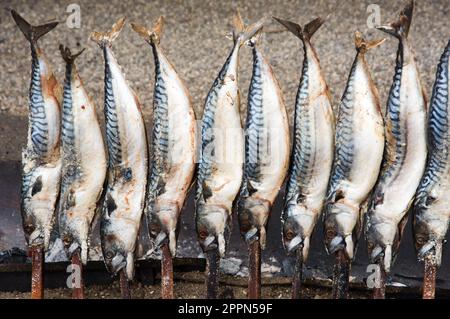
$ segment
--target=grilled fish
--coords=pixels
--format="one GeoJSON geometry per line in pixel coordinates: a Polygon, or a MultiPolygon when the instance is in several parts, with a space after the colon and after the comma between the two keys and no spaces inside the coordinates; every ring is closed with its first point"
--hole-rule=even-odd
{"type": "Polygon", "coordinates": [[[150,44],[153,52],[155,64],[155,83],[153,107],[153,125],[152,144],[153,154],[151,164],[146,203],[146,214],[153,243],[153,248],[158,248],[164,243],[168,241],[172,256],[176,255],[176,234],[178,218],[186,197],[187,192],[192,180],[195,168],[196,142],[196,121],[190,96],[183,82],[159,45],[163,27],[164,20],[161,16],[151,30],[136,24],[132,24],[133,29],[150,44]]]}
{"type": "Polygon", "coordinates": [[[449,130],[450,114],[450,102],[449,98],[450,84],[449,78],[450,70],[449,58],[450,54],[450,40],[440,59],[436,74],[436,78],[431,99],[428,121],[428,132],[429,158],[425,171],[416,194],[414,206],[414,231],[415,245],[418,255],[419,261],[430,255],[435,258],[437,265],[441,265],[442,251],[442,245],[447,231],[450,218],[450,214],[448,194],[450,193],[450,160],[449,156],[450,140],[449,130]]]}
{"type": "Polygon", "coordinates": [[[243,174],[244,138],[241,124],[240,111],[240,102],[238,84],[238,64],[239,50],[243,44],[257,32],[263,25],[262,20],[246,28],[242,25],[240,17],[236,14],[234,21],[235,29],[233,33],[234,45],[225,63],[210,90],[206,99],[201,127],[201,147],[198,168],[196,200],[196,228],[201,247],[205,251],[217,249],[222,257],[225,252],[226,241],[230,233],[232,208],[235,198],[239,191],[243,174]]]}
{"type": "Polygon", "coordinates": [[[54,75],[44,52],[37,44],[38,39],[56,27],[57,22],[36,26],[32,26],[12,9],[11,14],[19,28],[30,43],[32,60],[31,80],[29,92],[29,123],[26,148],[22,150],[22,172],[21,209],[23,225],[26,241],[29,246],[44,246],[44,249],[48,249],[51,231],[55,220],[54,216],[56,204],[59,193],[61,173],[60,138],[60,126],[61,116],[60,111],[61,89],[54,75]]]}
{"type": "Polygon", "coordinates": [[[274,18],[302,41],[304,49],[304,58],[301,79],[296,98],[294,128],[294,142],[284,207],[282,214],[282,237],[285,248],[289,254],[301,249],[303,260],[307,259],[312,232],[321,213],[325,198],[333,160],[334,144],[334,132],[335,126],[329,91],[320,67],[318,56],[310,41],[312,36],[325,21],[318,17],[302,27],[296,23],[274,18]]]}
{"type": "Polygon", "coordinates": [[[62,147],[62,173],[61,188],[58,215],[60,235],[67,250],[69,258],[76,250],[80,250],[82,263],[86,264],[88,256],[88,243],[91,224],[97,209],[97,205],[101,195],[106,174],[106,153],[99,123],[94,105],[83,86],[82,82],[75,65],[75,60],[83,51],[72,55],[69,49],[61,45],[60,48],[62,56],[66,63],[66,73],[63,96],[61,137],[62,147]]]}
{"type": "Polygon", "coordinates": [[[386,109],[385,121],[386,125],[386,142],[382,170],[373,193],[367,217],[366,232],[367,245],[370,261],[374,263],[379,262],[384,266],[384,270],[388,273],[399,246],[410,207],[424,170],[427,156],[426,125],[426,104],[419,75],[411,48],[407,38],[413,11],[413,2],[410,2],[401,13],[399,20],[389,25],[377,27],[382,31],[394,36],[399,40],[395,71],[386,109]]]}
{"type": "Polygon", "coordinates": [[[111,49],[112,42],[117,38],[124,25],[124,19],[120,19],[109,32],[102,33],[98,32],[92,33],[91,39],[97,43],[103,51],[105,64],[105,99],[104,110],[106,122],[106,134],[109,158],[107,187],[101,220],[101,241],[103,255],[107,269],[115,274],[124,268],[129,281],[134,277],[134,251],[145,200],[147,173],[147,160],[148,156],[146,132],[139,101],[136,95],[128,85],[119,65],[116,60],[111,49]]]}
{"type": "Polygon", "coordinates": [[[378,92],[371,77],[369,67],[364,56],[368,50],[381,44],[384,40],[365,41],[360,32],[355,32],[355,38],[356,54],[339,108],[336,126],[335,147],[334,160],[328,193],[324,219],[324,237],[327,250],[330,254],[340,250],[345,250],[348,258],[352,259],[356,250],[356,245],[363,226],[363,218],[367,208],[367,200],[377,180],[383,156],[384,144],[384,125],[380,105],[378,92]]]}
{"type": "Polygon", "coordinates": [[[266,239],[266,224],[274,201],[284,181],[288,171],[290,151],[289,126],[286,110],[279,84],[273,73],[272,68],[258,47],[258,43],[261,37],[261,32],[259,32],[247,42],[253,52],[253,72],[248,95],[247,114],[245,128],[245,156],[243,180],[237,203],[237,208],[241,234],[249,244],[255,240],[259,240],[261,248],[265,249],[266,239]]]}

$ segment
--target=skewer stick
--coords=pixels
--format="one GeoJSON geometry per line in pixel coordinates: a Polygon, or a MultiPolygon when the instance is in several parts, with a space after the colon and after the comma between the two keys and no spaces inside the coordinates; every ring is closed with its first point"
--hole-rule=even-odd
{"type": "Polygon", "coordinates": [[[122,299],[131,299],[131,294],[128,279],[124,268],[120,272],[120,276],[119,280],[121,293],[122,295],[122,299]]]}
{"type": "Polygon", "coordinates": [[[81,260],[80,251],[78,248],[73,254],[71,258],[72,265],[78,267],[79,271],[79,283],[75,283],[73,287],[72,295],[72,299],[85,299],[84,283],[83,270],[83,266],[81,260]]]}
{"type": "Polygon", "coordinates": [[[300,299],[301,297],[302,280],[303,270],[302,271],[303,265],[303,257],[302,248],[304,247],[301,247],[297,249],[296,254],[296,259],[294,273],[293,277],[292,292],[292,299],[300,299]]]}
{"type": "Polygon", "coordinates": [[[207,262],[207,274],[206,279],[207,295],[207,299],[218,299],[219,283],[219,275],[220,261],[220,257],[219,253],[217,249],[213,249],[206,252],[207,262]]]}
{"type": "Polygon", "coordinates": [[[336,259],[334,267],[333,280],[333,287],[332,294],[334,299],[348,299],[349,287],[349,277],[351,264],[350,260],[343,249],[336,252],[336,259]]]}
{"type": "Polygon", "coordinates": [[[425,258],[424,263],[424,268],[423,291],[423,299],[434,299],[435,297],[436,275],[437,267],[434,256],[433,255],[429,255],[425,258]]]}
{"type": "Polygon", "coordinates": [[[386,279],[386,273],[383,266],[381,262],[379,264],[379,276],[378,280],[377,285],[373,290],[373,299],[385,299],[386,279]]]}
{"type": "Polygon", "coordinates": [[[254,240],[249,246],[249,270],[248,293],[248,299],[261,299],[261,249],[259,240],[254,240]]]}
{"type": "Polygon", "coordinates": [[[44,250],[42,246],[34,246],[30,248],[31,252],[32,265],[31,282],[31,299],[44,299],[44,265],[45,259],[44,254],[44,250]]]}
{"type": "Polygon", "coordinates": [[[167,243],[162,246],[161,272],[161,293],[162,299],[174,299],[173,282],[173,261],[172,256],[167,243]]]}

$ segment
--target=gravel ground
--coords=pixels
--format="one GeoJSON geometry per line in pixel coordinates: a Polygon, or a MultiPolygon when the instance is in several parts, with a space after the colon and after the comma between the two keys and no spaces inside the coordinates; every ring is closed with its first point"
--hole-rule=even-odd
{"type": "MultiPolygon", "coordinates": [[[[271,15],[291,19],[303,24],[318,15],[324,16],[331,13],[329,20],[313,38],[328,83],[333,97],[333,106],[337,105],[344,88],[346,80],[355,52],[353,42],[353,31],[360,30],[367,37],[385,37],[379,31],[367,28],[367,8],[374,0],[358,1],[347,0],[337,1],[328,0],[314,1],[297,0],[230,1],[193,0],[151,1],[52,1],[48,0],[32,1],[19,1],[3,0],[1,4],[0,19],[2,30],[0,37],[0,49],[2,77],[0,83],[0,111],[23,116],[27,111],[27,91],[29,83],[30,61],[29,45],[12,21],[7,8],[14,8],[34,24],[54,19],[62,22],[56,29],[42,39],[41,44],[48,56],[59,79],[63,80],[64,64],[58,49],[60,42],[75,50],[87,47],[86,52],[77,61],[86,86],[100,110],[102,106],[103,78],[103,64],[101,51],[88,38],[91,31],[108,29],[121,16],[150,26],[160,14],[166,17],[167,22],[161,45],[186,83],[193,97],[197,116],[201,116],[204,99],[214,79],[224,62],[232,44],[225,36],[231,29],[230,23],[234,8],[238,8],[246,22],[253,22],[265,15],[271,15]],[[69,14],[65,10],[70,3],[80,4],[81,24],[80,29],[69,29],[65,22],[69,14]]],[[[431,91],[437,62],[450,36],[449,20],[450,0],[423,0],[417,2],[410,38],[424,82],[426,93],[431,91]]],[[[140,97],[146,116],[150,115],[153,92],[153,63],[150,47],[127,26],[113,45],[113,50],[131,85],[140,97]]],[[[280,82],[291,119],[302,59],[300,41],[288,32],[267,34],[262,44],[280,82]]],[[[368,59],[384,105],[393,73],[397,41],[389,36],[388,41],[379,48],[368,53],[368,59]]],[[[251,75],[251,59],[250,50],[244,48],[241,55],[240,85],[243,92],[243,108],[245,108],[246,94],[251,75]]],[[[381,21],[386,22],[395,18],[405,1],[379,1],[381,21]]],[[[274,23],[267,27],[272,30],[280,30],[281,26],[274,23]]]]}
{"type": "MultiPolygon", "coordinates": [[[[191,272],[182,274],[174,284],[175,298],[182,299],[193,299],[204,298],[206,294],[204,282],[204,274],[200,272],[191,272]]],[[[221,284],[219,297],[227,299],[243,299],[247,298],[247,289],[245,280],[238,281],[230,276],[221,276],[221,280],[228,282],[221,284]]],[[[118,282],[116,282],[111,285],[93,285],[86,288],[86,298],[93,299],[110,299],[121,298],[118,282]]],[[[262,298],[279,299],[290,299],[291,287],[286,284],[281,285],[271,283],[267,277],[263,282],[267,282],[267,285],[262,285],[262,298]]],[[[145,286],[139,283],[133,283],[131,286],[131,294],[133,299],[157,299],[161,298],[160,287],[159,281],[154,285],[145,286]]],[[[327,299],[331,298],[331,289],[312,287],[304,287],[302,293],[302,298],[307,299],[327,299]]],[[[72,290],[67,288],[59,288],[57,289],[46,289],[44,294],[46,299],[67,299],[72,297],[72,290]]],[[[0,299],[25,299],[30,298],[30,293],[16,292],[0,292],[0,299]]],[[[356,299],[369,298],[370,293],[365,291],[352,291],[351,298],[356,299]]]]}
{"type": "MultiPolygon", "coordinates": [[[[25,140],[28,91],[30,72],[30,52],[28,44],[13,22],[8,9],[13,7],[34,25],[56,19],[62,22],[55,30],[41,39],[40,44],[47,54],[60,81],[64,78],[64,64],[58,49],[60,43],[67,45],[74,51],[86,47],[85,53],[77,60],[78,68],[88,91],[97,105],[101,117],[103,105],[103,58],[100,50],[88,37],[91,31],[106,31],[119,18],[125,16],[128,20],[150,25],[161,15],[165,16],[167,22],[161,45],[185,81],[193,98],[197,118],[201,117],[204,99],[213,81],[224,62],[232,45],[225,35],[231,30],[231,19],[234,9],[238,8],[246,22],[253,22],[265,15],[271,15],[293,20],[305,24],[314,17],[330,15],[329,19],[312,40],[317,50],[325,76],[331,90],[334,106],[338,106],[355,53],[353,41],[353,31],[360,30],[368,38],[388,37],[380,32],[367,27],[367,8],[374,0],[356,1],[348,0],[334,1],[330,0],[308,1],[304,0],[218,1],[209,0],[135,1],[88,1],[83,0],[57,1],[43,0],[37,1],[1,0],[0,5],[0,70],[0,161],[19,161],[21,148],[25,140]],[[79,29],[69,29],[65,22],[69,14],[65,10],[70,3],[79,4],[81,11],[81,25],[79,29]],[[6,121],[11,126],[17,123],[14,130],[4,128],[6,121]]],[[[413,48],[426,92],[430,95],[438,60],[450,37],[448,18],[450,14],[450,0],[418,0],[409,37],[413,48]]],[[[127,26],[112,47],[131,85],[141,100],[146,121],[150,121],[153,92],[154,65],[150,47],[127,26]]],[[[293,109],[303,55],[300,41],[288,32],[273,32],[265,35],[262,45],[267,56],[281,85],[292,125],[293,109]]],[[[398,42],[390,36],[382,46],[369,52],[367,57],[384,106],[393,74],[397,46],[398,42]]],[[[240,85],[242,92],[242,110],[245,110],[247,91],[251,75],[251,51],[243,47],[241,54],[240,85]]],[[[382,22],[388,22],[396,18],[405,1],[376,0],[380,8],[382,22]]],[[[199,297],[204,285],[177,281],[176,293],[178,297],[199,297]]],[[[89,298],[118,297],[118,288],[115,284],[112,290],[110,286],[88,287],[89,298]]],[[[159,298],[159,285],[144,287],[137,285],[133,287],[133,297],[159,298]]],[[[270,286],[262,289],[265,297],[289,297],[289,287],[270,286]]],[[[47,297],[70,297],[70,290],[58,289],[48,291],[47,297]]],[[[308,297],[329,296],[329,290],[312,290],[308,297]]],[[[0,298],[29,297],[25,293],[0,293],[0,298]]],[[[244,297],[245,287],[229,287],[236,297],[244,297]]],[[[272,22],[267,28],[276,31],[283,28],[272,22]]]]}

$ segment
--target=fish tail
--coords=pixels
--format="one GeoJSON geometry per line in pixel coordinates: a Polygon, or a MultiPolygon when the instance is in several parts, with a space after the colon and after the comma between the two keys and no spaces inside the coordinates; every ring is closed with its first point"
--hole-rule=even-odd
{"type": "Polygon", "coordinates": [[[401,12],[398,20],[387,25],[378,26],[377,29],[384,32],[396,37],[400,39],[406,39],[408,35],[412,18],[414,6],[414,0],[411,0],[404,8],[401,12]]]}
{"type": "Polygon", "coordinates": [[[357,31],[355,33],[355,46],[357,51],[363,53],[367,52],[367,51],[380,45],[386,40],[385,38],[368,41],[365,40],[362,35],[361,32],[357,31]]]}
{"type": "Polygon", "coordinates": [[[62,56],[65,62],[71,64],[75,61],[76,58],[84,52],[85,48],[84,48],[77,53],[75,54],[71,54],[71,52],[69,48],[64,46],[65,45],[60,44],[59,48],[62,56]]]}
{"type": "Polygon", "coordinates": [[[117,38],[124,26],[125,22],[125,18],[121,18],[113,25],[110,31],[106,32],[99,32],[95,31],[91,33],[90,38],[91,40],[95,42],[102,48],[106,47],[107,46],[111,46],[113,41],[117,38]]]}
{"type": "Polygon", "coordinates": [[[260,37],[256,34],[260,33],[260,32],[267,20],[267,16],[262,18],[253,24],[246,26],[242,19],[241,15],[240,15],[239,11],[236,11],[233,21],[234,28],[233,33],[233,39],[235,43],[239,43],[240,47],[242,45],[254,37],[260,37]]]}
{"type": "Polygon", "coordinates": [[[36,26],[32,25],[28,22],[14,10],[11,10],[11,14],[15,22],[28,41],[33,45],[37,42],[38,39],[53,29],[57,26],[59,22],[55,21],[55,22],[48,23],[36,26]]]}
{"type": "Polygon", "coordinates": [[[282,25],[289,31],[299,38],[303,41],[310,41],[311,38],[316,32],[323,24],[327,20],[323,18],[319,17],[314,19],[308,23],[303,27],[296,23],[286,20],[281,19],[274,17],[272,18],[282,25]]]}
{"type": "Polygon", "coordinates": [[[159,44],[163,30],[164,24],[165,24],[165,20],[163,16],[160,16],[151,29],[149,29],[142,25],[135,23],[131,23],[131,26],[134,31],[139,34],[142,38],[149,43],[154,43],[159,44]]]}

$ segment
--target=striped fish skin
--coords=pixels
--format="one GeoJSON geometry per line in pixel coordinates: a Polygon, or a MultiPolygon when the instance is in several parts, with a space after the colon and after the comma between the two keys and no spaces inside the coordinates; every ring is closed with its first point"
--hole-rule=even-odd
{"type": "Polygon", "coordinates": [[[85,90],[74,62],[76,55],[72,56],[70,50],[62,48],[62,53],[66,62],[66,75],[64,87],[62,114],[62,179],[58,215],[60,235],[67,251],[69,259],[76,250],[80,249],[82,262],[86,264],[88,257],[88,248],[91,225],[95,215],[105,179],[107,164],[105,148],[100,127],[97,116],[95,106],[85,90]]]}
{"type": "Polygon", "coordinates": [[[426,127],[426,104],[419,75],[407,37],[413,9],[412,1],[403,11],[399,21],[388,26],[379,27],[379,29],[395,36],[399,41],[395,72],[387,104],[385,120],[386,124],[386,138],[385,151],[381,173],[374,191],[367,216],[366,232],[366,238],[370,261],[374,263],[381,262],[388,273],[398,249],[411,204],[425,168],[427,154],[426,127]]]}
{"type": "Polygon", "coordinates": [[[424,175],[417,191],[414,206],[414,217],[413,221],[415,245],[419,260],[422,260],[428,256],[434,257],[437,265],[441,265],[442,253],[442,247],[448,228],[450,217],[450,212],[449,208],[450,204],[448,195],[450,192],[450,159],[449,155],[450,141],[449,129],[450,115],[450,105],[449,101],[450,83],[449,77],[450,71],[449,57],[450,55],[450,40],[440,59],[437,69],[435,82],[431,99],[428,120],[428,135],[429,155],[427,164],[424,175]]]}
{"type": "Polygon", "coordinates": [[[51,231],[53,227],[56,202],[59,194],[61,170],[60,145],[60,112],[61,90],[43,50],[37,44],[38,38],[53,29],[58,23],[49,24],[38,26],[32,26],[16,13],[12,11],[13,18],[31,45],[32,66],[31,71],[31,81],[29,91],[29,121],[26,146],[22,152],[22,172],[21,205],[22,222],[26,240],[29,246],[39,246],[43,245],[44,249],[48,249],[51,231]]]}
{"type": "Polygon", "coordinates": [[[252,38],[249,42],[253,52],[253,73],[250,85],[247,108],[247,116],[245,128],[245,158],[243,180],[237,204],[237,209],[241,233],[248,244],[258,239],[261,247],[265,249],[266,239],[266,226],[273,203],[286,177],[289,165],[290,147],[288,118],[280,87],[271,67],[259,48],[257,43],[260,36],[259,34],[252,38]]]}
{"type": "Polygon", "coordinates": [[[301,79],[296,98],[294,122],[294,141],[284,206],[281,218],[282,224],[282,235],[284,247],[289,255],[301,248],[303,260],[306,261],[308,256],[311,236],[324,204],[333,160],[334,146],[335,122],[328,87],[324,78],[316,52],[309,39],[323,23],[323,19],[317,18],[303,27],[288,21],[276,19],[302,40],[304,51],[304,56],[301,79]]]}
{"type": "Polygon", "coordinates": [[[380,106],[379,95],[371,76],[369,67],[365,58],[365,51],[380,44],[385,40],[365,41],[358,31],[355,35],[355,43],[357,52],[339,108],[336,127],[334,162],[327,197],[327,205],[324,218],[324,237],[327,250],[330,254],[343,249],[349,258],[353,259],[356,249],[357,242],[363,226],[363,218],[367,208],[367,200],[377,180],[383,156],[384,144],[384,125],[380,106]]]}
{"type": "Polygon", "coordinates": [[[115,274],[124,268],[129,281],[134,277],[134,254],[141,217],[143,211],[145,199],[147,177],[148,157],[147,143],[145,126],[138,98],[129,86],[122,71],[111,50],[111,43],[117,36],[124,24],[124,19],[120,19],[113,27],[111,32],[105,33],[92,33],[91,38],[98,43],[103,51],[105,63],[105,101],[104,110],[105,114],[107,143],[109,158],[107,180],[107,186],[101,219],[100,230],[102,250],[106,267],[110,272],[115,274]]]}
{"type": "MultiPolygon", "coordinates": [[[[241,185],[243,172],[244,150],[244,139],[240,115],[240,102],[238,84],[238,60],[240,47],[262,27],[263,21],[259,21],[246,29],[237,27],[234,45],[225,63],[214,82],[206,99],[201,127],[201,140],[197,179],[196,210],[196,225],[199,242],[204,251],[218,249],[221,256],[225,253],[226,242],[230,234],[232,207],[241,185]]],[[[239,16],[236,20],[241,21],[239,16]]]]}
{"type": "Polygon", "coordinates": [[[151,162],[145,212],[147,217],[152,241],[152,250],[160,248],[164,243],[168,242],[172,256],[176,256],[176,235],[178,219],[194,174],[197,143],[196,142],[196,121],[190,94],[173,66],[169,61],[159,45],[164,20],[161,16],[151,31],[132,23],[133,29],[146,39],[150,44],[153,52],[155,65],[155,82],[153,106],[152,158],[151,162]]]}

